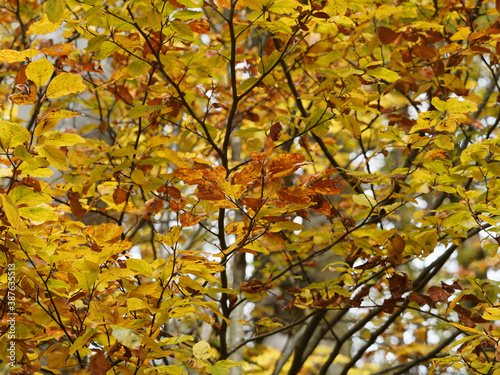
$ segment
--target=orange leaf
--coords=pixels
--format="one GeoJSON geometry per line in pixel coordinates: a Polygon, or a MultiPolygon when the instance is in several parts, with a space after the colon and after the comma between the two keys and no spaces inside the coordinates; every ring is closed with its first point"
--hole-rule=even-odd
{"type": "Polygon", "coordinates": [[[315,203],[310,206],[310,209],[318,213],[319,213],[323,214],[327,216],[331,216],[332,208],[329,202],[324,198],[320,196],[316,195],[314,195],[311,200],[315,203]]]}
{"type": "Polygon", "coordinates": [[[305,187],[295,186],[290,187],[284,187],[277,191],[277,195],[283,200],[290,203],[303,204],[309,204],[311,200],[311,196],[314,193],[309,189],[305,187]]]}
{"type": "Polygon", "coordinates": [[[256,211],[260,208],[261,208],[264,202],[262,199],[258,198],[243,198],[242,201],[243,205],[245,205],[249,207],[253,210],[256,211]]]}
{"type": "Polygon", "coordinates": [[[207,21],[205,20],[196,20],[189,23],[188,24],[192,31],[196,33],[202,34],[206,34],[210,31],[210,27],[207,21]]]}
{"type": "Polygon", "coordinates": [[[68,43],[64,44],[60,44],[49,48],[45,47],[41,50],[46,54],[52,57],[68,56],[73,50],[73,44],[71,43],[68,43]]]}
{"type": "Polygon", "coordinates": [[[198,191],[196,194],[199,199],[208,200],[224,200],[225,198],[224,194],[222,193],[218,187],[211,183],[204,180],[196,180],[195,184],[198,184],[198,191]]]}
{"type": "Polygon", "coordinates": [[[204,218],[204,215],[197,215],[195,216],[190,213],[192,212],[185,212],[181,215],[180,220],[181,226],[185,228],[188,227],[194,226],[204,218]]]}
{"type": "Polygon", "coordinates": [[[274,150],[274,142],[272,139],[268,138],[267,137],[265,146],[263,152],[253,152],[250,154],[250,158],[255,161],[259,161],[263,160],[267,158],[271,155],[274,150]]]}
{"type": "Polygon", "coordinates": [[[179,178],[186,183],[190,184],[194,184],[196,183],[192,181],[198,180],[202,178],[202,174],[200,172],[185,168],[179,168],[174,171],[174,175],[179,178]]]}
{"type": "Polygon", "coordinates": [[[301,165],[305,158],[302,154],[294,153],[288,154],[279,154],[274,156],[269,162],[267,168],[268,172],[273,178],[279,177],[283,177],[291,174],[297,170],[301,165]]]}
{"type": "Polygon", "coordinates": [[[233,179],[235,184],[246,185],[251,182],[258,180],[261,177],[262,165],[260,162],[252,161],[244,167],[242,171],[235,174],[233,179]]]}
{"type": "Polygon", "coordinates": [[[169,203],[170,209],[175,212],[178,212],[182,210],[185,206],[186,205],[186,201],[183,199],[181,199],[181,200],[179,203],[174,200],[170,200],[169,203]]]}

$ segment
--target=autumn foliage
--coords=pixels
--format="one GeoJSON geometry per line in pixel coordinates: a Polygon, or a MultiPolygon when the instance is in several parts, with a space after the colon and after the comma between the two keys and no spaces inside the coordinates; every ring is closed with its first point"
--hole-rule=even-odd
{"type": "Polygon", "coordinates": [[[0,372],[14,374],[325,374],[500,374],[499,235],[500,209],[499,70],[500,42],[500,1],[428,0],[389,1],[303,0],[18,0],[0,0],[0,332],[0,372]]]}

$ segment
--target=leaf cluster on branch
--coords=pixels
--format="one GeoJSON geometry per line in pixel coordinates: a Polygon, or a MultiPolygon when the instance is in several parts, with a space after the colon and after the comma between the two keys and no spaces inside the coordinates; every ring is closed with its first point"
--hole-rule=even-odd
{"type": "Polygon", "coordinates": [[[500,1],[428,0],[375,1],[311,0],[0,0],[0,372],[14,374],[290,374],[500,374],[499,235],[500,209],[499,70],[500,40],[500,1]]]}

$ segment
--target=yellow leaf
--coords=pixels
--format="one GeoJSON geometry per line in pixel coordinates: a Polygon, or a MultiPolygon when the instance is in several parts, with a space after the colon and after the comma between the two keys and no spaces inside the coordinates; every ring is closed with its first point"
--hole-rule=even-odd
{"type": "Polygon", "coordinates": [[[211,353],[211,346],[204,340],[202,340],[194,345],[193,348],[193,355],[197,358],[203,360],[203,359],[207,359],[210,357],[211,353]]]}
{"type": "Polygon", "coordinates": [[[460,330],[476,334],[481,335],[485,335],[484,332],[479,331],[479,330],[458,324],[452,323],[447,323],[459,329],[460,330]]]}
{"type": "Polygon", "coordinates": [[[28,130],[20,124],[14,123],[7,121],[0,121],[0,143],[3,148],[15,147],[22,144],[30,139],[30,134],[28,130]]]}
{"type": "Polygon", "coordinates": [[[38,138],[43,134],[48,131],[52,129],[58,124],[59,120],[55,119],[45,118],[37,124],[34,133],[35,138],[38,138]]]}
{"type": "Polygon", "coordinates": [[[37,21],[31,24],[28,29],[27,31],[27,35],[29,36],[34,35],[43,35],[54,32],[58,29],[61,23],[62,22],[55,22],[57,23],[50,22],[46,14],[43,14],[41,18],[37,21]]]}
{"type": "Polygon", "coordinates": [[[180,235],[180,228],[177,226],[173,226],[167,234],[158,236],[158,240],[163,243],[170,247],[172,247],[178,242],[180,235]]]}
{"type": "Polygon", "coordinates": [[[83,78],[75,74],[67,73],[62,73],[53,79],[49,85],[46,92],[47,97],[52,98],[58,98],[67,95],[77,93],[84,91],[86,87],[83,82],[83,78]]]}
{"type": "Polygon", "coordinates": [[[454,41],[465,40],[471,33],[471,31],[469,27],[461,27],[454,35],[450,37],[450,40],[454,41]]]}
{"type": "Polygon", "coordinates": [[[284,250],[286,246],[285,242],[283,238],[280,234],[276,233],[266,233],[264,234],[258,238],[258,242],[265,248],[270,251],[279,251],[284,250]]]}
{"type": "Polygon", "coordinates": [[[371,70],[369,70],[365,73],[373,77],[385,80],[391,83],[397,81],[399,78],[399,74],[395,72],[382,67],[378,67],[378,68],[371,70]]]}
{"type": "Polygon", "coordinates": [[[136,169],[131,173],[131,178],[133,182],[139,185],[145,184],[144,183],[144,174],[142,170],[136,169]]]}
{"type": "Polygon", "coordinates": [[[38,149],[39,155],[45,157],[52,167],[63,171],[67,170],[68,166],[68,162],[66,159],[66,155],[56,147],[49,145],[44,145],[38,149]]]}
{"type": "Polygon", "coordinates": [[[485,311],[482,316],[484,319],[492,321],[493,320],[500,320],[500,308],[486,308],[485,311]]]}
{"type": "Polygon", "coordinates": [[[128,348],[134,350],[138,350],[141,345],[141,338],[139,334],[132,330],[121,326],[111,325],[112,334],[116,339],[119,343],[128,348]]]}
{"type": "Polygon", "coordinates": [[[232,199],[236,200],[240,198],[242,194],[246,191],[246,186],[240,185],[232,185],[229,181],[223,180],[222,180],[218,182],[218,186],[225,195],[232,199]]]}
{"type": "Polygon", "coordinates": [[[49,79],[52,76],[54,69],[53,65],[45,58],[42,58],[32,62],[27,66],[26,71],[26,77],[35,83],[37,87],[43,86],[49,79]]]}
{"type": "Polygon", "coordinates": [[[20,224],[20,217],[19,212],[17,206],[8,195],[2,194],[3,205],[4,211],[10,224],[11,224],[14,229],[18,229],[20,224]]]}
{"type": "Polygon", "coordinates": [[[85,139],[75,134],[57,132],[49,135],[46,138],[45,145],[52,145],[57,147],[68,146],[72,146],[79,143],[86,143],[85,139]]]}
{"type": "Polygon", "coordinates": [[[45,10],[49,20],[55,23],[59,21],[63,15],[65,7],[66,7],[66,1],[64,0],[48,0],[45,4],[45,10]]]}
{"type": "Polygon", "coordinates": [[[29,219],[33,221],[41,222],[50,221],[54,221],[58,219],[58,215],[49,208],[39,207],[20,207],[19,210],[19,216],[29,219]]]}
{"type": "Polygon", "coordinates": [[[353,195],[353,201],[362,206],[371,207],[375,207],[377,203],[376,202],[374,198],[372,196],[363,194],[359,194],[357,195],[353,195]]]}
{"type": "Polygon", "coordinates": [[[25,61],[28,59],[20,52],[15,50],[7,49],[3,49],[5,50],[0,50],[0,62],[10,63],[21,62],[25,61]]]}

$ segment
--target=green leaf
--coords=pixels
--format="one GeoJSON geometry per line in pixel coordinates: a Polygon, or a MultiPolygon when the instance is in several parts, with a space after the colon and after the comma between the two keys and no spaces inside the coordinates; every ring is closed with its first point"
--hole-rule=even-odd
{"type": "Polygon", "coordinates": [[[230,370],[228,370],[232,367],[235,367],[240,365],[240,363],[234,361],[228,360],[220,360],[222,361],[217,361],[214,365],[210,365],[206,366],[206,370],[209,374],[216,375],[225,375],[229,374],[230,370]]]}
{"type": "Polygon", "coordinates": [[[131,78],[136,78],[147,73],[150,68],[151,70],[151,65],[144,61],[140,60],[135,60],[130,63],[127,67],[127,71],[131,78]]]}

